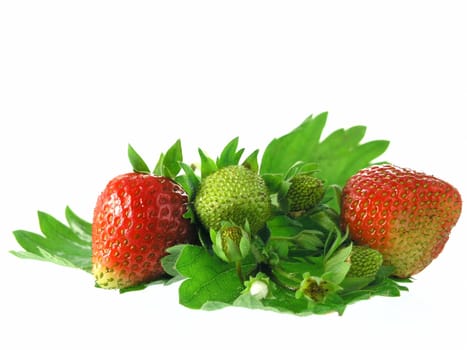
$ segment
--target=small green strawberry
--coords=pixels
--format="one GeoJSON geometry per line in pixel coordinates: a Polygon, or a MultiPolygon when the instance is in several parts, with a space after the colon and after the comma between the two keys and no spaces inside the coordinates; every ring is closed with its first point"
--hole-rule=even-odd
{"type": "Polygon", "coordinates": [[[351,253],[349,257],[350,267],[346,277],[351,277],[366,278],[374,280],[378,271],[382,265],[383,261],[383,257],[381,253],[374,249],[369,248],[369,247],[353,245],[351,253]]]}
{"type": "Polygon", "coordinates": [[[218,232],[212,229],[211,229],[210,233],[214,251],[217,256],[226,262],[236,262],[240,261],[248,255],[250,251],[250,234],[243,228],[239,226],[224,222],[218,232]]]}
{"type": "Polygon", "coordinates": [[[290,186],[285,197],[289,205],[289,211],[292,216],[297,216],[313,208],[322,200],[325,191],[323,182],[319,179],[312,175],[306,174],[299,174],[290,179],[290,186]]]}
{"type": "Polygon", "coordinates": [[[194,201],[194,208],[201,222],[206,229],[218,231],[221,227],[222,221],[229,221],[237,225],[242,226],[247,222],[253,235],[264,227],[271,214],[271,203],[268,189],[263,179],[255,172],[242,165],[229,165],[214,172],[202,180],[194,201]]]}
{"type": "Polygon", "coordinates": [[[411,276],[421,271],[435,259],[443,249],[451,231],[457,222],[461,212],[462,203],[460,194],[453,186],[442,180],[425,174],[408,169],[388,164],[373,166],[363,169],[350,178],[344,187],[342,193],[342,202],[341,217],[343,229],[348,229],[351,239],[359,245],[366,245],[381,252],[385,263],[394,267],[394,275],[402,278],[411,276]]]}

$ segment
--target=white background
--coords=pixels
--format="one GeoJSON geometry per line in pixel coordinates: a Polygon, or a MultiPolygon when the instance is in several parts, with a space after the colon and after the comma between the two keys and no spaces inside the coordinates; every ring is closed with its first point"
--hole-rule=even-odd
{"type": "Polygon", "coordinates": [[[466,194],[464,157],[466,146],[464,122],[467,111],[467,56],[465,48],[466,14],[462,1],[321,2],[275,1],[30,1],[2,1],[0,7],[0,150],[1,154],[0,229],[0,321],[0,349],[39,349],[160,348],[168,346],[211,349],[268,348],[341,348],[381,349],[446,345],[446,340],[458,341],[465,327],[467,284],[465,276],[466,223],[462,216],[441,256],[429,266],[400,298],[376,298],[350,306],[342,317],[335,315],[301,317],[233,308],[213,312],[195,311],[179,306],[176,287],[153,286],[147,290],[123,295],[94,288],[92,276],[83,272],[40,262],[18,259],[7,252],[20,249],[11,233],[14,229],[38,230],[36,211],[41,209],[63,220],[65,205],[90,221],[96,197],[111,177],[130,170],[125,151],[130,142],[152,167],[160,153],[181,137],[187,161],[197,160],[197,146],[214,156],[226,142],[237,135],[246,150],[263,149],[270,139],[290,131],[309,115],[329,111],[326,135],[335,129],[361,125],[369,127],[365,140],[387,139],[392,142],[383,159],[442,177],[466,194]]]}

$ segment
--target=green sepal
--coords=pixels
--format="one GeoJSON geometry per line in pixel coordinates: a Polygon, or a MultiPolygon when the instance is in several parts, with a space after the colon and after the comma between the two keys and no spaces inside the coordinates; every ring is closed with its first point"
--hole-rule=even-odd
{"type": "Polygon", "coordinates": [[[316,163],[312,162],[311,162],[298,161],[293,164],[290,167],[285,173],[283,177],[284,181],[289,180],[300,173],[313,173],[317,171],[318,167],[316,163]]]}
{"type": "Polygon", "coordinates": [[[295,294],[296,299],[305,298],[312,303],[323,303],[330,297],[334,294],[342,289],[339,285],[330,280],[323,277],[312,276],[309,272],[303,273],[303,278],[300,285],[295,294]]]}
{"type": "Polygon", "coordinates": [[[289,168],[285,172],[281,173],[262,173],[261,175],[269,189],[271,193],[278,193],[280,197],[285,197],[290,186],[290,180],[295,176],[300,173],[304,173],[309,174],[317,172],[317,164],[309,162],[297,161],[289,168]]]}
{"type": "Polygon", "coordinates": [[[209,231],[205,229],[205,228],[198,224],[197,226],[197,230],[198,242],[199,240],[201,246],[207,250],[211,252],[212,252],[212,240],[211,240],[209,231]]]}
{"type": "Polygon", "coordinates": [[[187,207],[187,210],[183,216],[184,218],[190,220],[191,224],[196,224],[197,220],[195,212],[192,203],[192,201],[199,186],[200,180],[194,172],[193,168],[187,164],[179,161],[180,168],[183,169],[183,174],[179,175],[174,179],[176,183],[180,185],[184,190],[188,196],[189,200],[189,203],[187,207]]]}
{"type": "Polygon", "coordinates": [[[266,173],[268,174],[262,174],[261,176],[265,182],[268,189],[271,194],[279,192],[283,183],[284,183],[283,174],[278,173],[276,174],[266,173]]]}
{"type": "Polygon", "coordinates": [[[310,256],[314,256],[322,251],[324,244],[325,235],[322,231],[312,228],[308,228],[304,226],[298,221],[293,219],[285,215],[277,216],[267,223],[271,236],[267,244],[269,249],[277,254],[282,258],[291,257],[310,256]]]}
{"type": "Polygon", "coordinates": [[[128,157],[131,164],[134,172],[142,173],[146,173],[148,174],[150,173],[150,169],[142,158],[129,143],[128,145],[128,157]]]}
{"type": "Polygon", "coordinates": [[[221,154],[217,159],[216,164],[218,169],[232,165],[238,165],[241,157],[244,151],[244,149],[237,150],[238,145],[239,137],[236,137],[229,142],[224,148],[221,153],[221,154]]]}
{"type": "Polygon", "coordinates": [[[219,230],[210,229],[210,236],[212,243],[212,247],[214,252],[219,258],[228,263],[241,261],[249,255],[251,248],[251,235],[250,235],[248,223],[245,224],[244,228],[229,222],[223,222],[219,230]]]}
{"type": "Polygon", "coordinates": [[[199,148],[198,151],[200,156],[201,162],[201,178],[205,178],[216,171],[217,171],[218,168],[215,161],[206,155],[203,150],[199,148]]]}
{"type": "Polygon", "coordinates": [[[196,224],[197,222],[196,213],[195,215],[194,209],[193,209],[191,204],[190,203],[187,207],[186,211],[183,215],[183,218],[189,220],[191,224],[196,224]]]}
{"type": "MultiPolygon", "coordinates": [[[[324,244],[323,254],[323,258],[325,262],[329,261],[334,255],[342,246],[348,242],[347,237],[348,239],[348,232],[342,234],[339,229],[335,228],[328,236],[324,244]]],[[[350,254],[351,248],[350,248],[347,255],[350,254]]]]}
{"type": "Polygon", "coordinates": [[[180,164],[183,160],[182,148],[180,139],[178,139],[166,152],[161,154],[157,163],[153,171],[153,175],[164,176],[173,179],[175,179],[179,172],[181,168],[181,164],[180,164]]]}
{"type": "Polygon", "coordinates": [[[258,300],[260,300],[273,297],[270,278],[264,272],[259,272],[254,276],[250,276],[248,280],[244,281],[245,289],[241,293],[241,295],[247,294],[253,297],[258,300]]]}
{"type": "MultiPolygon", "coordinates": [[[[325,271],[321,277],[326,280],[331,282],[335,284],[339,284],[343,281],[349,270],[350,266],[348,259],[352,249],[352,245],[339,249],[335,253],[325,260],[324,265],[324,271],[325,271]]],[[[339,240],[335,241],[339,244],[339,240]]]]}
{"type": "Polygon", "coordinates": [[[310,229],[305,229],[300,232],[296,235],[290,238],[297,246],[307,250],[309,254],[314,255],[323,249],[323,240],[324,234],[322,231],[310,229]]]}
{"type": "Polygon", "coordinates": [[[255,150],[243,161],[242,165],[256,173],[258,173],[259,169],[258,158],[259,150],[255,150]]]}
{"type": "Polygon", "coordinates": [[[332,235],[336,232],[340,232],[339,220],[339,216],[337,216],[335,211],[327,206],[323,205],[324,206],[319,206],[311,211],[305,216],[295,218],[295,220],[305,227],[312,229],[316,229],[328,233],[328,237],[332,235]]]}
{"type": "Polygon", "coordinates": [[[184,174],[176,177],[175,180],[185,191],[189,195],[190,200],[194,198],[196,192],[200,184],[200,179],[195,173],[192,167],[186,163],[180,162],[180,166],[184,173],[184,174]]]}

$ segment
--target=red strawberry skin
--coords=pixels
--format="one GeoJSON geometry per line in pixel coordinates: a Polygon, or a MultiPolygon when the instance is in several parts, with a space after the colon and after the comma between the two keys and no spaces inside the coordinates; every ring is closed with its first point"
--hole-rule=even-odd
{"type": "Polygon", "coordinates": [[[166,253],[167,248],[176,244],[194,242],[194,234],[189,220],[182,218],[187,209],[188,197],[181,187],[170,179],[165,177],[139,173],[129,173],[118,176],[111,180],[98,198],[94,212],[92,228],[92,255],[93,271],[97,285],[103,288],[123,288],[133,286],[160,278],[164,273],[160,260],[166,253]]]}
{"type": "Polygon", "coordinates": [[[381,252],[386,265],[391,265],[395,268],[394,275],[398,277],[409,277],[421,271],[435,259],[443,249],[451,231],[457,222],[461,212],[462,203],[460,194],[454,187],[442,180],[416,171],[387,164],[388,165],[375,165],[360,171],[349,179],[343,189],[342,196],[341,221],[344,229],[348,228],[351,239],[359,245],[366,245],[381,252]]]}

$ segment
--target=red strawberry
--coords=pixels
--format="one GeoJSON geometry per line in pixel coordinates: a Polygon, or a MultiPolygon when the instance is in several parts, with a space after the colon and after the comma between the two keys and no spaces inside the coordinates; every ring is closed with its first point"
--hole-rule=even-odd
{"type": "Polygon", "coordinates": [[[160,261],[165,254],[167,248],[176,244],[190,242],[195,238],[189,220],[182,218],[187,209],[188,197],[181,187],[167,177],[138,173],[129,173],[118,176],[111,180],[98,198],[94,213],[92,229],[92,271],[99,286],[105,288],[123,288],[133,286],[160,278],[164,273],[160,261]]]}
{"type": "Polygon", "coordinates": [[[407,277],[422,271],[435,258],[439,255],[448,239],[450,232],[457,222],[461,212],[462,203],[460,194],[454,187],[444,181],[422,173],[392,165],[376,165],[362,170],[350,178],[343,189],[342,198],[342,212],[341,216],[343,227],[348,227],[351,239],[360,245],[366,245],[381,252],[383,256],[385,264],[394,266],[395,270],[393,274],[399,277],[407,277]]]}

